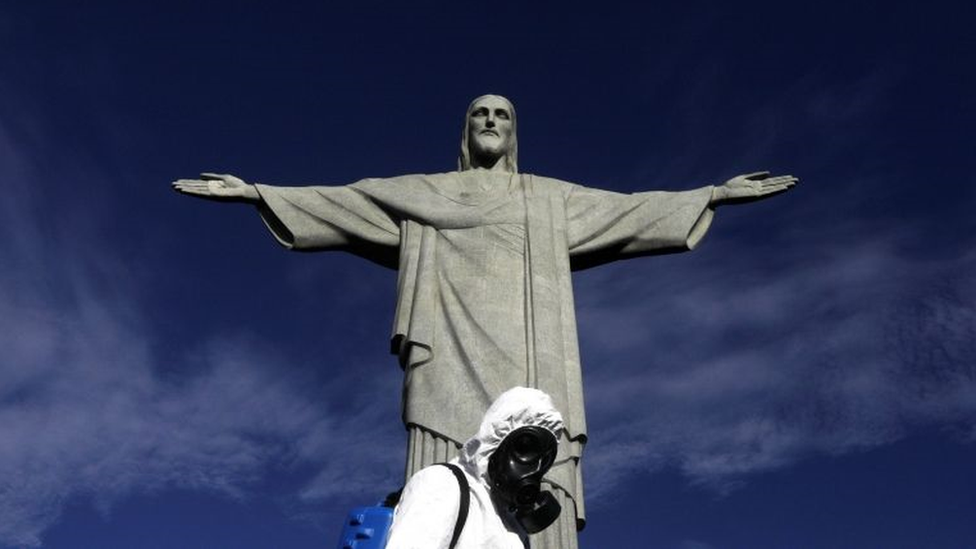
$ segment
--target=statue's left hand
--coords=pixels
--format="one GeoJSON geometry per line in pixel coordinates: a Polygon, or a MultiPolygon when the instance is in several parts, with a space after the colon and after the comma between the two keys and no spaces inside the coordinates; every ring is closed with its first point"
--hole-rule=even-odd
{"type": "Polygon", "coordinates": [[[798,182],[797,178],[789,175],[783,176],[770,176],[769,172],[762,171],[738,176],[729,180],[723,185],[714,187],[711,203],[712,206],[743,203],[755,201],[787,191],[798,182]]]}

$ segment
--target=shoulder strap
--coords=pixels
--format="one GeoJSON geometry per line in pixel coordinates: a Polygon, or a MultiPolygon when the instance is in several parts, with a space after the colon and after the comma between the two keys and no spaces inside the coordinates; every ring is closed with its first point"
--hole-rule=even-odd
{"type": "Polygon", "coordinates": [[[453,464],[447,463],[440,463],[444,466],[451,470],[458,482],[460,491],[460,504],[458,514],[449,548],[454,549],[466,522],[469,510],[470,501],[469,486],[467,479],[459,467],[453,464]]]}

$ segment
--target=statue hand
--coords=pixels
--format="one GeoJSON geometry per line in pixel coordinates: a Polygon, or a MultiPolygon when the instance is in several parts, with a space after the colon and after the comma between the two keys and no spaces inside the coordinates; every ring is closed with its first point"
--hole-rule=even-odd
{"type": "Polygon", "coordinates": [[[173,189],[181,193],[211,200],[231,202],[258,202],[260,198],[255,187],[232,175],[226,174],[201,173],[201,180],[183,179],[172,182],[173,189]]]}
{"type": "Polygon", "coordinates": [[[735,204],[755,201],[784,192],[792,187],[797,183],[798,179],[790,175],[770,177],[769,172],[762,171],[738,176],[729,180],[724,184],[714,188],[711,203],[714,206],[726,204],[735,204]]]}

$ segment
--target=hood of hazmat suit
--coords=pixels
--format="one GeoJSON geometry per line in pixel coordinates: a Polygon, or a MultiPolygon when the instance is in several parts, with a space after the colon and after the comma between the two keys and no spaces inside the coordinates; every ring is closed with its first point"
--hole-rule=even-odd
{"type": "MultiPolygon", "coordinates": [[[[527,532],[516,512],[499,493],[492,497],[492,478],[490,473],[492,458],[510,434],[540,433],[547,439],[558,439],[564,421],[547,394],[535,389],[516,387],[501,394],[484,415],[479,431],[466,442],[456,458],[450,462],[459,466],[468,479],[470,498],[468,516],[457,543],[456,549],[522,549],[527,546],[527,532]]],[[[386,549],[448,549],[458,515],[460,500],[459,482],[447,467],[436,465],[421,470],[411,478],[405,487],[396,511],[386,549]]],[[[505,466],[496,462],[495,470],[505,466]]]]}

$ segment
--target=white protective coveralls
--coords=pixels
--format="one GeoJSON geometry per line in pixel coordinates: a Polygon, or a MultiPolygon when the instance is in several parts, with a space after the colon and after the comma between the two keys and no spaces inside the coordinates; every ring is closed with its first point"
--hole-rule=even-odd
{"type": "MultiPolygon", "coordinates": [[[[450,461],[461,468],[468,480],[470,496],[468,517],[456,545],[456,549],[522,549],[528,547],[528,536],[512,514],[505,509],[497,509],[490,495],[488,467],[490,457],[509,433],[524,426],[538,426],[548,429],[558,439],[564,421],[548,395],[536,389],[516,387],[501,394],[486,412],[477,434],[466,442],[457,458],[450,461]]],[[[459,484],[452,472],[444,466],[434,465],[423,469],[414,475],[406,485],[396,510],[386,549],[448,549],[457,519],[460,502],[459,484]]],[[[572,509],[563,509],[563,514],[572,513],[572,509]]]]}

